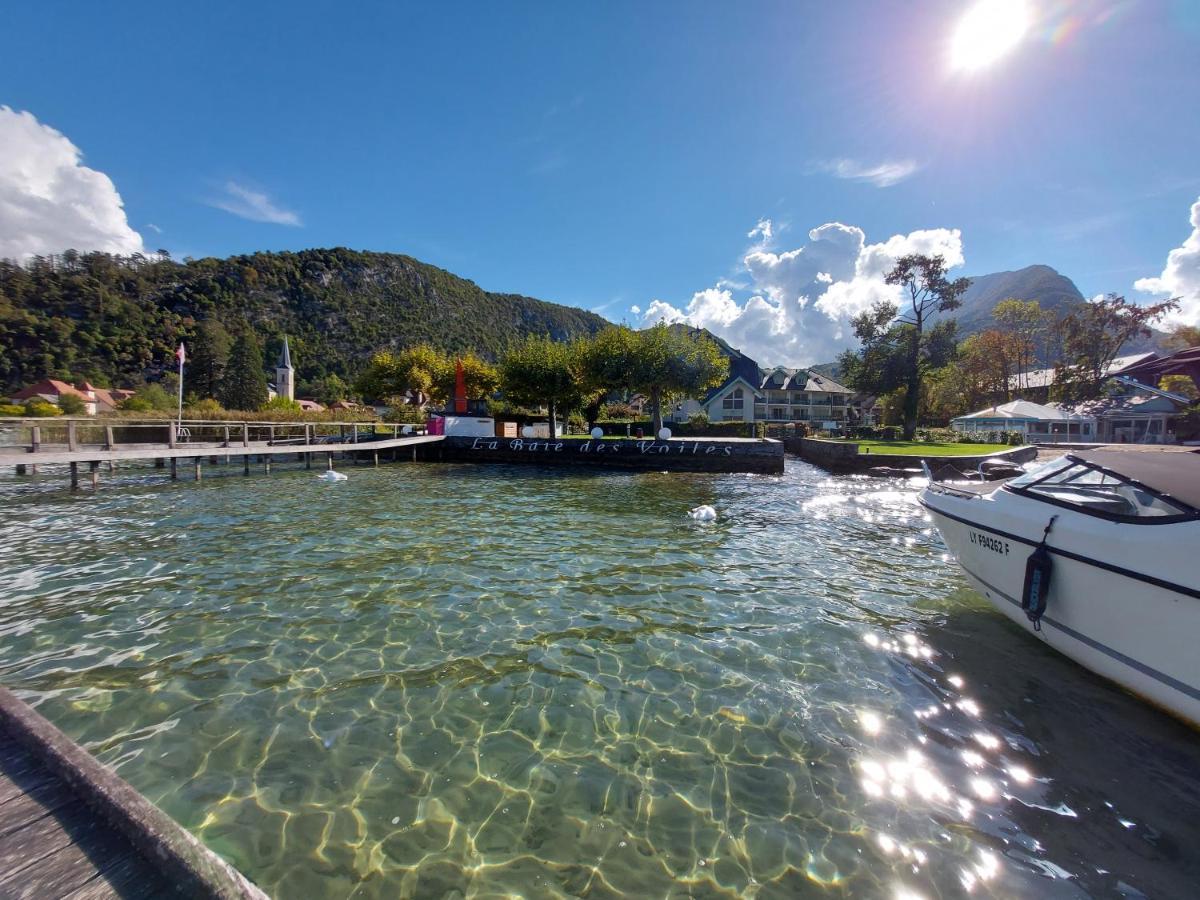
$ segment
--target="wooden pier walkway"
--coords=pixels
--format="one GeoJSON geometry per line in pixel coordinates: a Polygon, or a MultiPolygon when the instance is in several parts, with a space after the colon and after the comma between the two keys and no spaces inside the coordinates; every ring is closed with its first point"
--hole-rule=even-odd
{"type": "Polygon", "coordinates": [[[252,457],[261,460],[269,473],[271,460],[289,456],[303,459],[310,468],[314,457],[348,456],[378,463],[381,457],[399,459],[401,450],[413,450],[420,445],[443,441],[442,436],[405,432],[405,426],[370,422],[293,423],[180,420],[73,419],[19,419],[0,422],[0,466],[14,468],[23,475],[41,465],[68,464],[72,488],[78,486],[80,464],[89,466],[93,485],[97,484],[100,464],[107,464],[111,473],[119,463],[155,461],[158,466],[170,466],[171,477],[177,477],[179,460],[192,460],[195,478],[200,479],[204,460],[227,463],[241,456],[244,474],[250,474],[252,457]]]}
{"type": "Polygon", "coordinates": [[[0,686],[0,900],[82,900],[196,898],[210,900],[267,900],[266,895],[113,773],[7,690],[0,686]]]}

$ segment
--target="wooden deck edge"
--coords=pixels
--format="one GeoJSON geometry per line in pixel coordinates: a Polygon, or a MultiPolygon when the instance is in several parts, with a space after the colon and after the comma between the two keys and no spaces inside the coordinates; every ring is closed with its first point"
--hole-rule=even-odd
{"type": "Polygon", "coordinates": [[[137,850],[176,884],[184,896],[218,900],[268,900],[266,894],[113,772],[7,689],[0,685],[0,731],[5,731],[28,748],[50,771],[68,784],[99,815],[128,839],[137,850]]]}

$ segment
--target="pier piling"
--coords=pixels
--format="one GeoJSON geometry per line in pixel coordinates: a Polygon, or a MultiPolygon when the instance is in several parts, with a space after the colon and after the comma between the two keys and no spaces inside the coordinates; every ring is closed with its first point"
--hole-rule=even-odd
{"type": "Polygon", "coordinates": [[[176,480],[178,476],[177,465],[177,457],[170,457],[170,477],[172,480],[176,480]]]}
{"type": "Polygon", "coordinates": [[[16,467],[16,473],[18,476],[22,476],[26,474],[26,466],[23,464],[18,464],[16,467]]]}
{"type": "Polygon", "coordinates": [[[73,461],[69,463],[70,475],[70,484],[72,490],[77,490],[79,486],[78,481],[78,463],[73,461]]]}
{"type": "Polygon", "coordinates": [[[243,472],[244,476],[248,476],[251,474],[250,461],[250,456],[247,454],[243,456],[243,472]]]}
{"type": "Polygon", "coordinates": [[[201,481],[202,477],[202,460],[199,456],[194,459],[194,480],[197,482],[201,481]]]}
{"type": "Polygon", "coordinates": [[[89,465],[91,482],[91,486],[93,490],[98,489],[99,483],[99,461],[91,461],[89,465]]]}

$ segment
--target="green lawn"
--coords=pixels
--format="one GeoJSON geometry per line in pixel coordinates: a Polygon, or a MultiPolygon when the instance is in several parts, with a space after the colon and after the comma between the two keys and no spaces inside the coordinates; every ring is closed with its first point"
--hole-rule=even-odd
{"type": "Polygon", "coordinates": [[[977,456],[1012,449],[1009,445],[1001,444],[886,441],[865,440],[851,442],[858,444],[860,456],[869,449],[871,455],[882,454],[917,456],[977,456]]]}

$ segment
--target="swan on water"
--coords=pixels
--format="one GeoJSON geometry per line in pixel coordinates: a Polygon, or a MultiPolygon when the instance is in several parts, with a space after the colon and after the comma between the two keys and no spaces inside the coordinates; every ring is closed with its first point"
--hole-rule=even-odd
{"type": "Polygon", "coordinates": [[[333,470],[329,470],[322,473],[316,477],[320,480],[327,482],[338,482],[347,480],[348,476],[342,473],[333,470]]]}
{"type": "Polygon", "coordinates": [[[714,521],[717,517],[717,513],[714,507],[707,505],[701,505],[689,511],[688,515],[694,520],[699,521],[714,521]]]}

